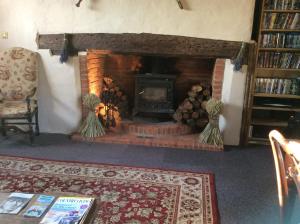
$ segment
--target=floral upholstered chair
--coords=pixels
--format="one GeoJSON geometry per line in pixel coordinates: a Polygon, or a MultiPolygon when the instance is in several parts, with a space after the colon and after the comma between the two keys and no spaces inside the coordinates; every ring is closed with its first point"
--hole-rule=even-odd
{"type": "Polygon", "coordinates": [[[0,126],[3,136],[6,136],[7,130],[12,128],[20,130],[29,134],[31,143],[34,141],[34,135],[33,126],[35,126],[36,135],[39,135],[37,98],[36,94],[38,77],[37,74],[37,53],[31,51],[23,48],[11,48],[6,50],[0,50],[0,120],[1,122],[0,126]]]}

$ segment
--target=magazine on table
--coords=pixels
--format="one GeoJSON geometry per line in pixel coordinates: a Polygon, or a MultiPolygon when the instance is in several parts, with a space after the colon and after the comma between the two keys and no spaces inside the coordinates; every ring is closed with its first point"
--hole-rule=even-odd
{"type": "Polygon", "coordinates": [[[5,214],[18,214],[28,203],[34,195],[35,194],[17,193],[11,193],[6,200],[1,203],[0,206],[0,213],[5,214]]]}
{"type": "Polygon", "coordinates": [[[85,216],[92,204],[94,200],[94,198],[79,197],[59,197],[52,206],[40,223],[41,224],[79,224],[83,216],[85,216]]]}
{"type": "Polygon", "coordinates": [[[41,217],[46,210],[48,208],[55,198],[55,196],[45,195],[39,195],[39,196],[36,200],[30,207],[23,215],[26,217],[41,217]]]}

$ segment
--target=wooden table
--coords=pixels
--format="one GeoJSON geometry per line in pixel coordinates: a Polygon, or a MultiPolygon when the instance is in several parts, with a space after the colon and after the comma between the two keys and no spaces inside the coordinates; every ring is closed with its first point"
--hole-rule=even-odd
{"type": "MultiPolygon", "coordinates": [[[[47,211],[39,218],[34,218],[24,217],[23,214],[32,204],[39,195],[40,194],[35,194],[34,196],[26,207],[21,210],[17,215],[9,214],[0,214],[0,223],[3,224],[39,224],[42,219],[47,212],[47,211]]],[[[85,217],[84,224],[91,224],[95,218],[98,207],[97,199],[96,199],[93,205],[90,209],[87,216],[85,217]]],[[[80,196],[85,197],[87,196],[79,195],[75,195],[71,193],[62,193],[58,194],[44,193],[47,195],[52,195],[56,197],[56,199],[60,196],[80,196]]],[[[10,194],[11,193],[1,193],[0,191],[0,202],[1,204],[3,200],[4,202],[10,194]]],[[[48,209],[51,207],[50,205],[48,209]]]]}
{"type": "Polygon", "coordinates": [[[294,181],[297,188],[299,198],[300,196],[300,141],[298,140],[292,140],[288,141],[286,152],[289,157],[288,159],[289,163],[289,174],[294,181]]]}

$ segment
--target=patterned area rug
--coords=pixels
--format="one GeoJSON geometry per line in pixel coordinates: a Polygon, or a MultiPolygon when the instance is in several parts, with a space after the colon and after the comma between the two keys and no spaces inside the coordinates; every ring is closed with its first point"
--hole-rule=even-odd
{"type": "Polygon", "coordinates": [[[13,157],[0,156],[0,191],[5,192],[13,192],[17,191],[38,193],[47,192],[69,192],[77,194],[89,195],[97,197],[100,202],[100,208],[97,214],[94,224],[184,224],[214,224],[218,223],[218,214],[213,175],[211,174],[185,172],[111,165],[42,160],[13,157]]]}

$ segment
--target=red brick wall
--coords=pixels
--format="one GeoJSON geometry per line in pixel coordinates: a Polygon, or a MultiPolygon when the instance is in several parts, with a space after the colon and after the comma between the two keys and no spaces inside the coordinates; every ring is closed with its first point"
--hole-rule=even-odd
{"type": "Polygon", "coordinates": [[[216,60],[213,72],[212,85],[212,96],[213,98],[221,100],[222,90],[224,74],[225,64],[225,59],[216,59],[216,60]]]}
{"type": "Polygon", "coordinates": [[[208,86],[211,84],[212,80],[212,76],[214,65],[214,61],[213,59],[185,58],[179,58],[176,63],[176,68],[180,71],[180,75],[176,78],[175,88],[177,93],[177,98],[179,105],[187,96],[187,94],[193,85],[200,84],[208,86]]]}
{"type": "MultiPolygon", "coordinates": [[[[112,55],[108,55],[105,66],[105,76],[112,78],[116,84],[116,85],[120,87],[123,92],[127,95],[129,103],[133,103],[134,96],[135,92],[135,76],[136,72],[140,65],[140,56],[126,55],[122,55],[110,54],[112,55]]],[[[132,106],[134,105],[130,105],[128,106],[132,106]]]]}

